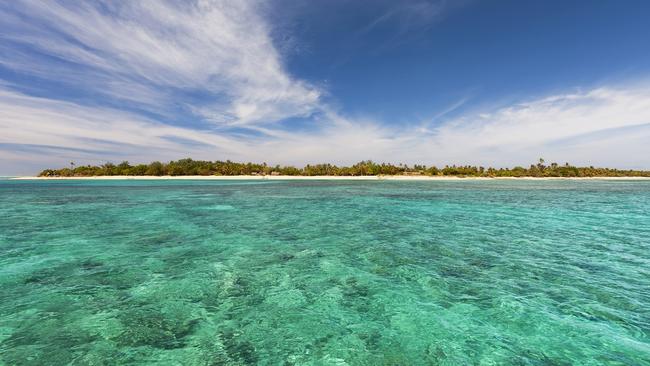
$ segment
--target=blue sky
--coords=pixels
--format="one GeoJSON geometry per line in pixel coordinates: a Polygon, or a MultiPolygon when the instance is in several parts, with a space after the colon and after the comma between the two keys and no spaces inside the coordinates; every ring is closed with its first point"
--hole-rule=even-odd
{"type": "Polygon", "coordinates": [[[512,165],[527,165],[540,157],[559,162],[650,169],[650,21],[650,3],[642,1],[384,1],[243,0],[239,1],[147,1],[133,2],[19,1],[0,4],[0,174],[32,174],[45,167],[126,160],[137,162],[183,158],[247,160],[299,165],[320,162],[347,164],[364,159],[397,163],[512,165]]]}

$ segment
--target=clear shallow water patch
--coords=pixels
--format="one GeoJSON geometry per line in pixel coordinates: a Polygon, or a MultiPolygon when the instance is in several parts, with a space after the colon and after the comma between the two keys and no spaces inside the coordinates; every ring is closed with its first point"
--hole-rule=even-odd
{"type": "Polygon", "coordinates": [[[234,206],[228,205],[211,205],[213,206],[204,207],[203,209],[209,210],[220,211],[225,211],[234,210],[235,208],[234,206]]]}
{"type": "Polygon", "coordinates": [[[265,183],[194,181],[1,181],[0,192],[0,363],[11,365],[108,364],[261,365],[492,364],[546,365],[633,365],[650,363],[650,184],[645,182],[571,181],[354,182],[294,181],[265,183]]]}

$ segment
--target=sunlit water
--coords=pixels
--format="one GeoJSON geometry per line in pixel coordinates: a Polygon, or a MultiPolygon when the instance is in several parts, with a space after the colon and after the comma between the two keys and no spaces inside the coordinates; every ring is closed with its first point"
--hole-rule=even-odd
{"type": "Polygon", "coordinates": [[[457,182],[265,181],[4,181],[0,181],[0,365],[114,365],[118,364],[235,365],[650,365],[650,181],[461,181],[457,182]]]}

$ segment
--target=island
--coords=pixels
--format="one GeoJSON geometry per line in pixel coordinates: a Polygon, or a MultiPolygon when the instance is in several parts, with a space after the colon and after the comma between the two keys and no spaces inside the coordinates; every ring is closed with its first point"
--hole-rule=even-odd
{"type": "Polygon", "coordinates": [[[650,171],[592,167],[578,167],[570,164],[546,163],[543,158],[528,167],[517,166],[510,168],[500,168],[466,165],[446,165],[442,167],[419,165],[376,163],[370,160],[362,161],[351,166],[339,166],[327,163],[317,164],[309,164],[301,168],[291,166],[269,165],[265,163],[244,163],[229,161],[206,161],[187,158],[168,162],[155,161],[148,164],[131,164],[127,161],[118,164],[108,163],[99,166],[87,165],[77,165],[72,161],[69,167],[57,169],[46,169],[39,173],[38,178],[127,177],[239,177],[243,176],[269,178],[296,177],[389,177],[432,178],[436,177],[463,178],[650,178],[650,171]]]}

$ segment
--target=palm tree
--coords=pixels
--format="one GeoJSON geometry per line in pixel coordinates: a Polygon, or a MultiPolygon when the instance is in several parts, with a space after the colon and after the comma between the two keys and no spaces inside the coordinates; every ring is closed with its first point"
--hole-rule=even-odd
{"type": "Polygon", "coordinates": [[[540,171],[544,171],[545,167],[544,162],[545,164],[545,160],[543,158],[539,158],[539,162],[538,162],[537,166],[540,171]]]}

